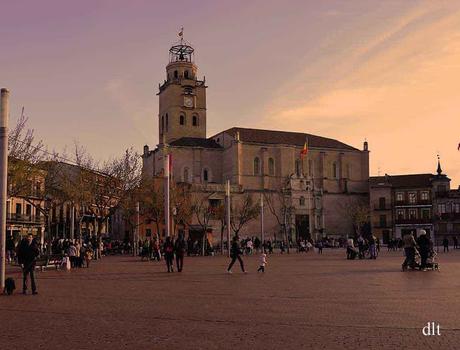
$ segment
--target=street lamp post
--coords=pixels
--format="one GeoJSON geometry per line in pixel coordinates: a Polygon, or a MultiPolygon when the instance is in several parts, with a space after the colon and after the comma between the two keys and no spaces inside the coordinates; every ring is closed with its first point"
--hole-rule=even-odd
{"type": "Polygon", "coordinates": [[[170,237],[170,161],[169,157],[170,158],[169,154],[166,154],[165,157],[164,167],[165,185],[165,200],[164,207],[165,215],[165,219],[166,237],[170,237]]]}
{"type": "Polygon", "coordinates": [[[261,239],[262,251],[264,254],[264,208],[263,193],[261,193],[260,202],[260,216],[261,234],[261,239]]]}
{"type": "Polygon", "coordinates": [[[5,266],[6,262],[5,258],[6,254],[6,216],[7,194],[7,178],[8,156],[8,126],[9,104],[9,92],[6,88],[2,88],[0,92],[0,287],[3,292],[5,285],[5,272],[6,268],[5,266]]]}

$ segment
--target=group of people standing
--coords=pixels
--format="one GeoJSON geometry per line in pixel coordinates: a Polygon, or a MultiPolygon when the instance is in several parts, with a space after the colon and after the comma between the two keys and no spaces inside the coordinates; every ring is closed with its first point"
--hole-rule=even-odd
{"type": "Polygon", "coordinates": [[[346,249],[347,259],[352,260],[357,257],[360,259],[365,259],[367,255],[369,259],[377,259],[378,254],[380,250],[380,243],[378,239],[374,234],[371,234],[366,237],[362,235],[359,235],[356,241],[357,248],[353,239],[350,236],[347,240],[347,244],[346,249]]]}
{"type": "Polygon", "coordinates": [[[429,236],[427,235],[425,230],[420,230],[419,235],[416,240],[413,233],[409,233],[403,236],[403,241],[404,245],[405,259],[402,265],[402,270],[405,271],[409,266],[413,269],[418,268],[421,270],[427,271],[426,270],[428,266],[427,260],[434,255],[433,244],[429,236]],[[420,257],[420,264],[417,263],[416,258],[418,254],[420,257]]]}

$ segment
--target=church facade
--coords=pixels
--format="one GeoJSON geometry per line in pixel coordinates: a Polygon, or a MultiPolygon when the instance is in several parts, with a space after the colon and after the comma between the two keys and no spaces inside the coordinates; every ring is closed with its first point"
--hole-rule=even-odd
{"type": "MultiPolygon", "coordinates": [[[[322,236],[343,236],[353,233],[353,221],[348,210],[353,203],[368,203],[369,153],[367,141],[361,150],[334,139],[303,133],[234,127],[209,137],[206,131],[207,112],[206,105],[206,82],[197,78],[198,71],[193,59],[194,49],[183,41],[170,48],[170,59],[166,69],[166,78],[159,88],[158,138],[160,142],[153,150],[144,145],[143,160],[143,175],[154,177],[163,175],[165,154],[171,154],[171,179],[175,182],[189,183],[193,191],[202,195],[203,200],[223,201],[225,197],[225,184],[230,180],[232,203],[237,202],[249,194],[257,200],[266,194],[282,193],[285,201],[273,201],[274,211],[279,210],[281,205],[288,206],[287,217],[283,219],[292,240],[302,238],[315,240],[322,236]],[[307,152],[303,151],[307,143],[307,152]]],[[[266,237],[278,238],[281,231],[279,218],[266,208],[264,212],[264,229],[266,237]]],[[[260,235],[260,223],[254,219],[241,230],[240,237],[260,235]]],[[[218,224],[210,222],[217,239],[218,224]]]]}

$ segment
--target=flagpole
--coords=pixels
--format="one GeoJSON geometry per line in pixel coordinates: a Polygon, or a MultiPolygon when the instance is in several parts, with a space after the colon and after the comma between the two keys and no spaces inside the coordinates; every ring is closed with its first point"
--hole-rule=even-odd
{"type": "Polygon", "coordinates": [[[230,258],[230,250],[231,246],[230,239],[230,235],[231,215],[231,207],[230,188],[230,180],[227,180],[226,189],[227,205],[226,212],[226,216],[227,236],[227,245],[228,255],[230,258]]]}

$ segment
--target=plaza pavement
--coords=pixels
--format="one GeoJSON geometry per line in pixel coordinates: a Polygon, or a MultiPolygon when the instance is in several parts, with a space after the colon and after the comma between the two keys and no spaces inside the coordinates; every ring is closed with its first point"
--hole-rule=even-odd
{"type": "MultiPolygon", "coordinates": [[[[49,271],[38,273],[39,296],[23,295],[17,290],[15,296],[0,296],[0,349],[278,349],[460,349],[460,251],[440,255],[441,272],[400,272],[402,252],[382,252],[378,260],[346,261],[343,250],[326,250],[322,256],[315,253],[268,256],[267,272],[256,274],[258,256],[244,257],[249,273],[243,275],[236,264],[231,275],[225,273],[228,257],[186,258],[184,273],[167,274],[163,262],[144,262],[130,256],[113,256],[94,263],[90,268],[69,271],[49,271]],[[440,322],[441,336],[423,337],[421,330],[429,321],[440,322]]],[[[20,288],[19,271],[10,269],[9,274],[14,276],[20,288]]]]}

